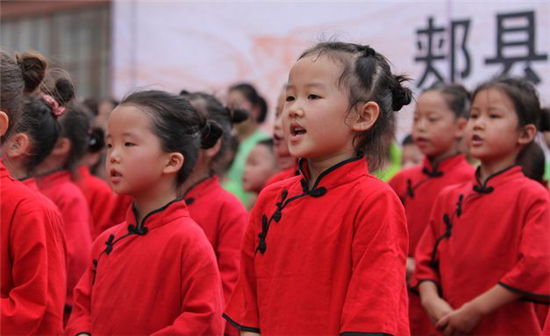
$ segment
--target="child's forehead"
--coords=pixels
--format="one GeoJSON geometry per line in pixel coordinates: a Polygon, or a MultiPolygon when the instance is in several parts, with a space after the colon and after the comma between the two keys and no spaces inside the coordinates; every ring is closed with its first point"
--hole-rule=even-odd
{"type": "Polygon", "coordinates": [[[119,105],[110,115],[108,123],[108,130],[107,134],[111,136],[115,134],[119,135],[128,134],[133,134],[138,135],[141,133],[150,131],[151,121],[149,114],[139,107],[132,105],[119,105]]]}
{"type": "Polygon", "coordinates": [[[306,84],[310,86],[317,86],[337,84],[344,70],[344,63],[340,62],[326,55],[320,54],[322,55],[314,55],[306,56],[298,60],[293,66],[289,75],[289,81],[287,85],[287,89],[291,89],[298,85],[302,85],[306,84]]]}

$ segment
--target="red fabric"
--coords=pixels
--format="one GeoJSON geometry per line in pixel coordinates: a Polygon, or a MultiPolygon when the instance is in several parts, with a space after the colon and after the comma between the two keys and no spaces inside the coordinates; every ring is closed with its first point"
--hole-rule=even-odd
{"type": "Polygon", "coordinates": [[[543,332],[543,336],[550,336],[550,310],[549,312],[545,322],[543,332]]]}
{"type": "Polygon", "coordinates": [[[490,177],[483,186],[474,178],[465,183],[445,189],[436,200],[428,227],[420,240],[416,253],[417,266],[412,285],[416,286],[420,281],[433,280],[440,288],[443,299],[456,309],[498,284],[510,290],[524,294],[522,299],[506,305],[485,316],[471,334],[476,335],[540,335],[541,329],[533,304],[525,300],[550,300],[550,198],[548,193],[540,184],[525,177],[521,171],[521,167],[515,166],[490,177]],[[436,250],[434,263],[431,262],[436,240],[445,235],[448,227],[443,219],[446,214],[450,220],[450,237],[443,237],[436,250]]]}
{"type": "MultiPolygon", "coordinates": [[[[408,240],[404,210],[400,201],[387,184],[368,174],[367,164],[364,158],[356,158],[342,162],[328,170],[319,177],[313,190],[304,190],[299,176],[271,185],[262,191],[253,210],[243,245],[241,260],[241,275],[225,313],[225,318],[243,330],[260,332],[262,336],[279,335],[337,335],[344,332],[367,333],[387,333],[393,335],[409,335],[405,273],[408,240]]],[[[303,161],[302,174],[307,175],[307,162],[303,161]]]]}
{"type": "Polygon", "coordinates": [[[64,240],[59,212],[39,194],[12,178],[0,161],[1,229],[0,238],[1,242],[0,251],[1,278],[0,335],[56,335],[63,331],[63,311],[65,302],[66,282],[66,265],[64,240]]]}
{"type": "Polygon", "coordinates": [[[79,169],[79,179],[75,182],[85,196],[89,209],[91,221],[91,230],[92,240],[95,240],[100,233],[113,226],[122,222],[114,222],[112,218],[113,209],[116,196],[109,185],[103,180],[91,174],[87,166],[81,166],[79,169]]]}
{"type": "Polygon", "coordinates": [[[274,175],[268,179],[264,186],[264,188],[270,185],[286,179],[294,177],[298,175],[299,175],[298,167],[297,164],[292,167],[281,171],[274,175]]]}
{"type": "Polygon", "coordinates": [[[132,210],[128,210],[126,221],[102,233],[94,243],[88,268],[75,289],[75,305],[66,331],[66,335],[76,335],[84,331],[95,335],[222,335],[224,323],[221,315],[223,307],[223,295],[220,278],[213,251],[202,229],[190,218],[185,202],[180,200],[172,202],[163,207],[148,214],[139,226],[148,232],[139,234],[133,229],[137,226],[132,210]],[[113,244],[107,244],[111,236],[113,244]]]}
{"type": "MultiPolygon", "coordinates": [[[[466,160],[464,154],[458,154],[433,164],[426,157],[421,165],[401,171],[388,182],[404,203],[409,234],[409,257],[413,255],[421,236],[428,224],[431,208],[438,194],[447,186],[468,181],[474,173],[474,169],[466,160]]],[[[409,311],[411,335],[421,335],[425,336],[438,334],[422,306],[419,295],[409,290],[409,311]]]]}
{"type": "Polygon", "coordinates": [[[125,221],[127,212],[130,207],[132,203],[132,198],[127,195],[119,195],[115,193],[112,203],[111,220],[114,225],[119,224],[125,221]]]}
{"type": "Polygon", "coordinates": [[[90,221],[89,209],[85,198],[81,191],[71,180],[71,174],[67,171],[58,171],[42,177],[37,182],[40,191],[50,199],[59,209],[63,217],[65,237],[67,244],[68,260],[67,283],[67,304],[72,306],[72,299],[73,289],[85,270],[91,246],[91,238],[89,225],[90,221]]]}
{"type": "MultiPolygon", "coordinates": [[[[239,276],[240,254],[242,242],[248,219],[248,214],[246,209],[238,199],[221,187],[218,177],[214,176],[198,184],[188,191],[185,197],[191,217],[202,227],[215,252],[223,286],[225,302],[228,302],[239,276]]],[[[238,335],[237,329],[227,324],[225,334],[238,335]]]]}

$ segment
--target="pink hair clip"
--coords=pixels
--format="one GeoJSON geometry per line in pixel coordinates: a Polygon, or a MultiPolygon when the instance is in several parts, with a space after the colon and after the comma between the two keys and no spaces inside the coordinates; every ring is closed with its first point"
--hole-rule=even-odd
{"type": "Polygon", "coordinates": [[[46,94],[43,94],[42,96],[45,102],[51,107],[52,111],[53,114],[58,118],[62,116],[65,111],[65,107],[59,105],[57,101],[50,95],[46,94]]]}

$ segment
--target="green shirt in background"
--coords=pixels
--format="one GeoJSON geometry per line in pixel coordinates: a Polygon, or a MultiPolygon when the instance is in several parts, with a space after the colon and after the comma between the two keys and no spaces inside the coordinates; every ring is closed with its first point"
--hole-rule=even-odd
{"type": "Polygon", "coordinates": [[[401,151],[398,145],[394,141],[389,148],[389,160],[386,167],[382,169],[372,172],[372,174],[381,180],[387,182],[395,175],[400,171],[401,167],[401,151]]]}
{"type": "Polygon", "coordinates": [[[270,137],[261,130],[257,130],[249,137],[239,144],[239,148],[236,154],[233,162],[226,175],[226,180],[223,184],[224,189],[225,189],[233,194],[246,206],[248,205],[250,197],[254,195],[244,191],[242,187],[242,178],[245,168],[247,158],[250,152],[257,143],[270,137]]]}

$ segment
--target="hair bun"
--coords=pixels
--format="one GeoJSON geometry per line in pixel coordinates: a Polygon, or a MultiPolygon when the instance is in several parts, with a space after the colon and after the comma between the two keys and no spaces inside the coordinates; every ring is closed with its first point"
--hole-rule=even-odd
{"type": "Polygon", "coordinates": [[[392,108],[395,112],[401,110],[403,106],[410,104],[412,100],[412,91],[408,88],[402,86],[402,82],[410,80],[404,76],[394,76],[395,81],[396,79],[396,84],[392,90],[392,108]]]}
{"type": "Polygon", "coordinates": [[[243,122],[247,120],[250,116],[248,112],[244,110],[240,109],[228,109],[228,112],[230,116],[231,122],[234,124],[238,124],[243,122]]]}
{"type": "Polygon", "coordinates": [[[44,80],[47,64],[46,60],[40,54],[33,52],[25,52],[21,55],[17,54],[15,56],[16,60],[21,70],[25,84],[25,92],[29,93],[34,91],[41,83],[44,80]]]}
{"type": "Polygon", "coordinates": [[[61,78],[56,81],[54,90],[51,93],[53,97],[57,100],[60,105],[64,105],[70,101],[75,97],[75,92],[73,84],[69,80],[65,78],[61,78]]]}
{"type": "Polygon", "coordinates": [[[205,124],[201,131],[201,149],[209,149],[214,147],[223,134],[223,130],[220,125],[213,120],[208,119],[205,124]]]}

